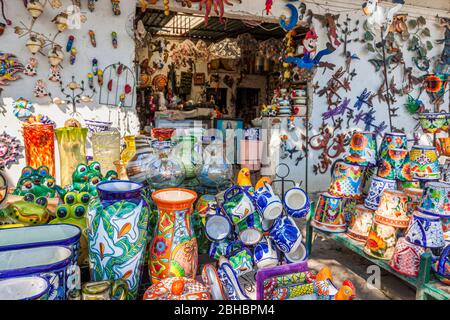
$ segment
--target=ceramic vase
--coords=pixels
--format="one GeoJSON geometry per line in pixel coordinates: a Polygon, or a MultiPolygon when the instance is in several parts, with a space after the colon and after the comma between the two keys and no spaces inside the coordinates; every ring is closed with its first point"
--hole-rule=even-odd
{"type": "Polygon", "coordinates": [[[374,211],[369,209],[362,205],[357,205],[354,211],[348,224],[347,235],[351,238],[357,241],[362,242],[366,241],[372,225],[373,221],[374,211]]]}
{"type": "Polygon", "coordinates": [[[55,165],[54,142],[54,128],[52,124],[33,123],[31,124],[27,124],[23,126],[23,132],[25,151],[26,165],[34,168],[38,168],[41,166],[48,166],[51,176],[55,177],[55,165]]]}
{"type": "Polygon", "coordinates": [[[360,166],[348,164],[341,160],[337,160],[333,165],[332,170],[331,168],[332,181],[328,190],[330,194],[338,197],[356,199],[360,199],[362,196],[362,179],[364,175],[364,168],[360,166]]]}
{"type": "Polygon", "coordinates": [[[165,279],[172,277],[181,277],[194,278],[196,274],[198,262],[198,257],[197,240],[193,235],[193,231],[191,227],[191,215],[193,211],[193,204],[197,197],[195,192],[187,189],[172,188],[168,189],[164,189],[153,192],[152,198],[158,208],[159,215],[155,234],[151,246],[149,268],[153,283],[157,283],[165,279]]]}
{"type": "Polygon", "coordinates": [[[376,210],[378,208],[382,193],[387,189],[395,189],[397,184],[395,180],[390,179],[386,179],[376,176],[372,179],[368,194],[363,204],[368,208],[372,210],[376,210]]]}
{"type": "Polygon", "coordinates": [[[436,148],[431,146],[416,145],[411,148],[410,155],[410,167],[411,173],[415,179],[423,180],[436,179],[440,179],[440,173],[438,160],[438,156],[436,148]]]}
{"type": "Polygon", "coordinates": [[[108,181],[97,184],[97,189],[100,197],[90,202],[87,217],[87,228],[89,247],[89,257],[92,281],[125,279],[129,287],[127,299],[136,299],[141,276],[148,234],[149,212],[147,204],[141,193],[144,185],[131,181],[108,181]]]}
{"type": "Polygon", "coordinates": [[[72,174],[80,163],[86,164],[86,149],[85,149],[87,134],[87,128],[67,127],[55,129],[55,133],[58,144],[59,155],[60,159],[60,170],[61,186],[66,186],[72,184],[72,174]]]}
{"type": "Polygon", "coordinates": [[[93,153],[93,160],[99,162],[101,166],[102,174],[104,175],[111,170],[115,171],[116,168],[114,164],[115,161],[120,160],[120,135],[119,131],[115,130],[113,131],[107,131],[97,132],[92,134],[91,141],[93,153]]]}
{"type": "Polygon", "coordinates": [[[399,238],[395,247],[394,253],[389,263],[390,267],[397,272],[406,276],[414,278],[418,276],[421,256],[425,252],[424,248],[409,242],[403,237],[399,238]]]}
{"type": "Polygon", "coordinates": [[[411,243],[427,248],[440,248],[445,246],[444,236],[443,232],[442,223],[439,217],[431,216],[424,213],[419,210],[414,212],[411,223],[406,233],[406,239],[411,243]]]}
{"type": "Polygon", "coordinates": [[[128,178],[133,181],[140,183],[145,183],[146,179],[147,171],[150,163],[156,158],[155,151],[151,146],[151,141],[150,137],[144,136],[139,136],[135,138],[135,146],[136,150],[134,155],[132,159],[127,162],[126,169],[128,178]]]}
{"type": "Polygon", "coordinates": [[[442,182],[428,182],[425,186],[424,190],[424,194],[421,202],[419,206],[420,210],[428,214],[443,217],[450,217],[450,184],[442,182]]]}
{"type": "Polygon", "coordinates": [[[402,149],[406,149],[408,141],[406,135],[407,134],[401,133],[388,132],[384,134],[382,141],[380,145],[379,153],[379,157],[381,158],[385,156],[387,152],[387,150],[395,148],[402,149]]]}
{"type": "Polygon", "coordinates": [[[383,191],[378,209],[375,212],[374,216],[374,220],[379,223],[399,228],[407,228],[409,224],[410,219],[407,214],[407,207],[408,197],[404,192],[396,190],[388,190],[383,191]]]}
{"type": "Polygon", "coordinates": [[[369,232],[369,234],[363,250],[367,254],[373,257],[384,260],[389,260],[392,258],[397,240],[398,236],[398,229],[395,227],[382,224],[378,223],[374,221],[369,232]]]}
{"type": "Polygon", "coordinates": [[[322,193],[319,197],[316,208],[313,223],[314,227],[324,231],[331,232],[345,232],[347,227],[345,222],[345,218],[343,208],[343,198],[337,197],[332,195],[328,193],[322,193]]]}
{"type": "Polygon", "coordinates": [[[348,163],[353,164],[361,166],[375,166],[377,162],[377,147],[376,134],[372,132],[355,132],[352,136],[350,143],[348,154],[344,160],[348,163]]]}

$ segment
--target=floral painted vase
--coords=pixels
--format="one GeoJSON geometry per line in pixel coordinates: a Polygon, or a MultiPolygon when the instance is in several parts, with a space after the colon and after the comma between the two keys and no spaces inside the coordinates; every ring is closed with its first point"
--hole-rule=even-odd
{"type": "Polygon", "coordinates": [[[153,283],[157,283],[165,279],[172,277],[179,277],[194,278],[196,274],[198,263],[198,251],[197,240],[194,235],[191,225],[191,215],[193,211],[193,204],[197,197],[195,192],[187,189],[173,188],[157,190],[152,193],[152,198],[158,208],[159,216],[155,233],[151,246],[149,268],[153,283]]]}
{"type": "Polygon", "coordinates": [[[379,157],[381,158],[386,156],[387,150],[395,148],[402,149],[406,149],[408,141],[405,133],[399,133],[389,132],[384,134],[384,136],[380,146],[379,153],[379,157]]]}
{"type": "Polygon", "coordinates": [[[356,199],[360,199],[362,196],[362,179],[364,175],[364,167],[348,164],[341,160],[337,160],[333,165],[332,170],[331,168],[332,181],[328,190],[328,192],[332,195],[339,197],[356,199]]]}
{"type": "Polygon", "coordinates": [[[147,204],[141,194],[144,185],[130,181],[116,181],[103,182],[97,185],[99,197],[90,202],[88,210],[87,224],[89,247],[89,257],[92,281],[115,280],[122,278],[128,283],[129,289],[127,299],[136,299],[141,276],[148,234],[148,227],[149,217],[147,204]]]}
{"type": "Polygon", "coordinates": [[[379,259],[385,260],[389,260],[392,258],[397,240],[398,234],[398,230],[396,227],[380,224],[374,221],[371,228],[366,242],[364,248],[364,252],[369,255],[379,259]]]}
{"type": "Polygon", "coordinates": [[[412,174],[415,179],[419,179],[423,180],[440,178],[440,174],[437,151],[435,147],[431,146],[416,145],[411,148],[410,155],[410,169],[412,174]]]}
{"type": "Polygon", "coordinates": [[[374,211],[367,208],[362,205],[357,205],[354,211],[348,224],[347,235],[351,238],[357,241],[364,242],[366,241],[372,225],[373,219],[374,211]]]}
{"type": "Polygon", "coordinates": [[[362,166],[375,166],[377,162],[377,149],[376,134],[372,132],[355,132],[352,137],[347,157],[345,159],[346,162],[349,163],[362,166]]]}
{"type": "Polygon", "coordinates": [[[419,206],[420,210],[428,214],[433,215],[444,217],[450,217],[450,183],[440,182],[428,182],[425,186],[424,194],[421,202],[419,206]]]}
{"type": "Polygon", "coordinates": [[[404,192],[396,190],[385,190],[382,195],[378,209],[375,212],[374,218],[376,222],[383,224],[392,226],[400,228],[407,228],[409,224],[410,219],[407,214],[407,208],[408,196],[404,192]]]}

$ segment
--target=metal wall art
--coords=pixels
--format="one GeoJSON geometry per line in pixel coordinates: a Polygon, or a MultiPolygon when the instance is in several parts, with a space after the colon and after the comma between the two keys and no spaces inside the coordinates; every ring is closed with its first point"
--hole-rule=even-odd
{"type": "Polygon", "coordinates": [[[103,75],[102,75],[107,86],[100,86],[99,99],[99,103],[104,105],[125,107],[128,108],[134,106],[135,96],[136,98],[136,92],[135,88],[136,84],[134,73],[129,67],[119,62],[119,63],[108,65],[103,71],[103,75]]]}
{"type": "Polygon", "coordinates": [[[9,168],[13,163],[18,163],[18,159],[21,153],[21,149],[20,142],[17,138],[13,137],[8,134],[4,132],[4,133],[0,134],[0,170],[5,168],[9,168]]]}
{"type": "Polygon", "coordinates": [[[0,51],[0,86],[4,85],[8,85],[8,82],[13,81],[20,79],[19,73],[24,72],[24,66],[20,63],[15,55],[9,53],[5,53],[0,51]]]}

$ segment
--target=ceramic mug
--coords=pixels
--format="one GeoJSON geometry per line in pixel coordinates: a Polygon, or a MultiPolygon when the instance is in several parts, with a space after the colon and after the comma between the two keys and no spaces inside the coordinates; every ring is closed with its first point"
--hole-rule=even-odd
{"type": "Polygon", "coordinates": [[[242,188],[238,186],[233,186],[225,191],[224,195],[223,210],[228,216],[234,224],[236,224],[255,212],[256,210],[252,197],[242,188]]]}
{"type": "Polygon", "coordinates": [[[403,237],[399,238],[395,247],[393,255],[389,262],[390,267],[397,272],[406,276],[414,278],[418,276],[421,256],[426,251],[423,247],[413,244],[409,242],[403,237]]]}
{"type": "Polygon", "coordinates": [[[253,195],[255,202],[257,208],[263,217],[268,220],[272,220],[277,218],[281,215],[283,207],[280,199],[274,192],[272,188],[268,183],[264,183],[264,186],[255,191],[253,195]]]}
{"type": "Polygon", "coordinates": [[[210,248],[208,254],[211,259],[218,260],[221,256],[225,256],[226,255],[226,251],[229,245],[229,244],[233,241],[227,238],[225,240],[216,242],[216,241],[211,242],[210,248]]]}
{"type": "Polygon", "coordinates": [[[364,167],[359,166],[345,163],[343,160],[338,160],[333,163],[331,170],[332,181],[328,190],[328,192],[332,195],[340,197],[356,199],[360,199],[362,196],[362,179],[364,175],[364,167]]]}
{"type": "MultiPolygon", "coordinates": [[[[238,276],[241,276],[253,270],[253,265],[254,263],[251,251],[246,247],[242,241],[236,240],[231,243],[227,248],[225,257],[226,257],[238,276]]],[[[220,265],[220,258],[219,263],[220,265]]]]}
{"type": "Polygon", "coordinates": [[[410,219],[407,213],[407,208],[408,196],[402,191],[386,189],[383,193],[381,197],[380,204],[375,212],[374,217],[375,221],[382,224],[388,225],[399,228],[407,228],[409,224],[410,219]]]}
{"type": "Polygon", "coordinates": [[[87,282],[82,285],[81,296],[81,300],[126,300],[128,292],[128,285],[126,281],[122,279],[117,279],[113,280],[110,280],[94,282],[87,282]]]}
{"type": "Polygon", "coordinates": [[[386,151],[383,157],[381,157],[379,166],[378,167],[377,175],[383,178],[388,179],[396,179],[401,171],[403,164],[408,153],[408,150],[406,149],[391,148],[386,151]]]}
{"type": "Polygon", "coordinates": [[[437,149],[440,155],[449,156],[450,156],[450,137],[441,137],[443,138],[438,138],[437,143],[437,149]]]}
{"type": "Polygon", "coordinates": [[[316,208],[314,217],[313,226],[321,230],[328,232],[345,232],[347,227],[345,222],[345,218],[343,208],[343,198],[338,197],[331,195],[328,193],[322,193],[319,197],[316,208]]]}
{"type": "Polygon", "coordinates": [[[256,245],[254,249],[253,256],[254,261],[258,268],[259,269],[268,267],[272,267],[278,265],[279,258],[278,253],[274,246],[270,238],[266,237],[256,245]]]}
{"type": "Polygon", "coordinates": [[[261,217],[259,213],[255,211],[244,219],[237,223],[236,226],[238,230],[238,236],[241,241],[246,245],[251,246],[257,244],[261,239],[263,235],[262,233],[263,231],[261,217]]]}
{"type": "Polygon", "coordinates": [[[20,277],[12,278],[0,281],[0,300],[48,300],[48,296],[50,288],[49,282],[46,278],[39,276],[27,276],[25,277],[20,277]]]}
{"type": "Polygon", "coordinates": [[[406,239],[411,243],[427,248],[437,248],[444,247],[445,245],[442,223],[439,217],[432,216],[427,214],[427,212],[423,212],[422,213],[420,209],[414,212],[411,223],[406,233],[406,239]]]}
{"type": "Polygon", "coordinates": [[[369,234],[363,250],[367,254],[373,257],[384,260],[389,260],[392,258],[397,240],[398,234],[398,229],[395,227],[377,223],[378,222],[374,221],[369,232],[369,234]]]}
{"type": "Polygon", "coordinates": [[[381,197],[382,193],[387,189],[395,189],[397,184],[395,180],[391,179],[386,179],[376,176],[372,179],[368,194],[363,204],[368,208],[375,211],[378,207],[381,197]]]}
{"type": "Polygon", "coordinates": [[[372,225],[373,221],[374,211],[369,209],[362,205],[357,205],[354,211],[348,224],[347,235],[351,238],[357,241],[364,242],[366,241],[372,225]]]}
{"type": "Polygon", "coordinates": [[[302,241],[299,246],[294,250],[288,253],[284,253],[285,258],[288,263],[296,263],[304,261],[306,261],[308,257],[308,253],[305,245],[302,241]]]}
{"type": "Polygon", "coordinates": [[[297,185],[293,188],[292,188],[286,192],[284,198],[284,202],[286,213],[290,216],[294,218],[301,218],[307,215],[310,209],[310,202],[307,193],[297,185]]]}
{"type": "Polygon", "coordinates": [[[443,217],[450,217],[450,184],[443,182],[428,182],[425,186],[424,194],[421,202],[419,206],[420,210],[429,213],[427,214],[443,217]]]}
{"type": "Polygon", "coordinates": [[[379,152],[379,157],[381,158],[386,155],[387,151],[388,150],[394,148],[403,149],[407,149],[407,146],[408,142],[406,134],[402,133],[401,133],[388,132],[384,134],[380,147],[379,152]]]}
{"type": "Polygon", "coordinates": [[[410,169],[412,174],[414,178],[419,180],[436,179],[440,179],[440,172],[439,167],[438,156],[436,148],[432,146],[415,145],[411,148],[410,155],[410,169]]]}
{"type": "Polygon", "coordinates": [[[345,159],[345,162],[361,166],[375,166],[377,162],[377,149],[376,134],[372,132],[355,132],[352,136],[350,143],[348,154],[345,159]]]}
{"type": "Polygon", "coordinates": [[[274,242],[278,249],[285,253],[289,253],[296,250],[300,244],[302,240],[302,236],[301,232],[292,217],[287,216],[283,216],[278,218],[269,233],[270,237],[274,242]]]}
{"type": "Polygon", "coordinates": [[[208,215],[206,218],[205,228],[205,232],[208,239],[212,241],[221,241],[227,238],[231,234],[232,228],[231,224],[228,218],[221,214],[220,208],[216,208],[216,214],[212,215],[208,215]]]}

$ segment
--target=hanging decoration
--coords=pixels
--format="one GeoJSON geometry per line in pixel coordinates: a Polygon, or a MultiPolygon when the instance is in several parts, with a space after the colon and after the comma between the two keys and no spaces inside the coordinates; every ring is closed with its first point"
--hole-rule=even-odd
{"type": "Polygon", "coordinates": [[[96,0],[87,0],[88,3],[87,6],[90,12],[94,12],[95,8],[95,3],[98,1],[96,0]]]}
{"type": "Polygon", "coordinates": [[[113,14],[116,16],[119,16],[121,14],[120,5],[120,0],[111,0],[113,14]]]}
{"type": "Polygon", "coordinates": [[[120,104],[125,108],[133,107],[136,96],[136,92],[135,88],[136,82],[133,71],[127,66],[119,62],[108,66],[103,70],[100,78],[97,74],[98,81],[101,81],[99,96],[99,103],[103,105],[107,105],[116,107],[120,104]],[[106,91],[103,86],[104,81],[107,85],[106,91]]]}
{"type": "Polygon", "coordinates": [[[113,31],[111,34],[112,38],[112,45],[114,49],[117,49],[118,47],[117,32],[113,31]]]}
{"type": "Polygon", "coordinates": [[[70,52],[72,50],[73,46],[73,45],[75,38],[73,35],[70,35],[68,39],[68,41],[66,45],[66,52],[70,52]]]}
{"type": "Polygon", "coordinates": [[[36,58],[32,57],[30,58],[29,58],[28,62],[24,70],[24,74],[28,76],[36,76],[37,74],[37,70],[38,62],[36,58]]]}
{"type": "Polygon", "coordinates": [[[450,18],[438,17],[439,21],[439,25],[443,28],[445,28],[445,35],[444,39],[441,39],[436,42],[439,44],[445,44],[440,58],[436,64],[435,69],[435,73],[440,74],[450,74],[450,18]]]}
{"type": "Polygon", "coordinates": [[[96,40],[95,33],[93,30],[89,30],[89,34],[90,40],[91,43],[94,48],[97,46],[96,40]]]}
{"type": "Polygon", "coordinates": [[[13,81],[20,79],[20,76],[17,74],[24,71],[24,66],[20,63],[15,55],[8,53],[4,53],[0,51],[0,85],[8,85],[8,82],[13,81]]]}
{"type": "Polygon", "coordinates": [[[40,98],[49,96],[49,94],[46,88],[45,82],[41,79],[39,79],[38,81],[37,79],[35,86],[33,90],[33,93],[36,98],[40,98]]]}
{"type": "Polygon", "coordinates": [[[22,120],[32,115],[32,110],[33,104],[27,100],[21,97],[13,102],[12,106],[13,110],[13,114],[19,119],[22,120]]]}
{"type": "Polygon", "coordinates": [[[5,29],[8,24],[9,27],[12,23],[12,21],[7,18],[5,13],[4,4],[4,0],[0,0],[0,4],[1,14],[5,22],[6,23],[0,22],[0,36],[3,34],[5,29]]]}
{"type": "Polygon", "coordinates": [[[78,103],[83,102],[88,102],[92,101],[92,97],[95,93],[95,88],[90,95],[86,95],[85,92],[84,82],[82,79],[81,84],[76,81],[74,76],[72,76],[72,80],[64,86],[61,80],[60,83],[60,91],[65,97],[72,105],[72,111],[71,116],[78,115],[76,107],[78,103]]]}
{"type": "Polygon", "coordinates": [[[313,14],[313,17],[317,19],[321,22],[323,27],[327,29],[327,34],[329,42],[333,44],[335,47],[339,47],[342,43],[338,40],[336,20],[337,21],[338,21],[340,14],[334,15],[330,13],[326,13],[325,15],[313,14]]]}
{"type": "Polygon", "coordinates": [[[392,0],[397,5],[390,9],[386,12],[384,8],[380,4],[381,0],[369,0],[363,4],[363,11],[367,18],[367,23],[369,28],[375,32],[377,30],[381,30],[381,38],[385,40],[389,26],[392,24],[395,14],[400,11],[404,4],[404,0],[392,0]]]}
{"type": "Polygon", "coordinates": [[[297,7],[292,4],[288,3],[286,6],[290,11],[290,17],[288,21],[286,17],[287,16],[282,15],[280,18],[279,23],[282,28],[286,31],[290,31],[294,29],[297,25],[299,20],[299,13],[297,7]]]}
{"type": "Polygon", "coordinates": [[[4,131],[0,136],[0,170],[11,167],[10,166],[15,163],[18,163],[18,159],[20,155],[21,151],[20,141],[16,138],[11,136],[4,131]]]}
{"type": "Polygon", "coordinates": [[[63,60],[64,58],[64,54],[60,45],[54,45],[50,51],[47,56],[49,61],[50,65],[54,67],[58,67],[63,60]]]}
{"type": "Polygon", "coordinates": [[[51,66],[49,75],[48,80],[52,82],[57,82],[58,84],[61,80],[61,76],[60,67],[58,66],[51,66]]]}
{"type": "Polygon", "coordinates": [[[65,12],[59,12],[52,20],[52,21],[55,25],[60,33],[65,31],[69,27],[68,22],[68,14],[65,12]]]}
{"type": "Polygon", "coordinates": [[[76,48],[72,48],[70,52],[70,58],[69,58],[71,66],[72,65],[74,65],[76,61],[77,51],[77,49],[76,48]]]}
{"type": "Polygon", "coordinates": [[[94,77],[92,73],[88,73],[87,75],[88,81],[88,85],[90,89],[93,89],[94,87],[94,77]]]}
{"type": "Polygon", "coordinates": [[[44,6],[37,0],[30,0],[26,2],[26,8],[31,17],[35,20],[36,19],[42,14],[44,10],[44,6]]]}
{"type": "MultiPolygon", "coordinates": [[[[233,6],[233,3],[230,2],[230,0],[199,0],[200,4],[199,6],[199,10],[202,11],[204,6],[205,8],[205,17],[204,21],[205,25],[208,25],[210,13],[213,8],[215,12],[219,17],[219,21],[220,23],[224,23],[223,14],[224,16],[224,9],[225,5],[233,6]]],[[[166,1],[167,3],[167,16],[169,13],[169,2],[168,0],[164,0],[165,6],[165,12],[166,10],[166,1]]],[[[238,0],[239,4],[243,0],[238,0]]]]}

